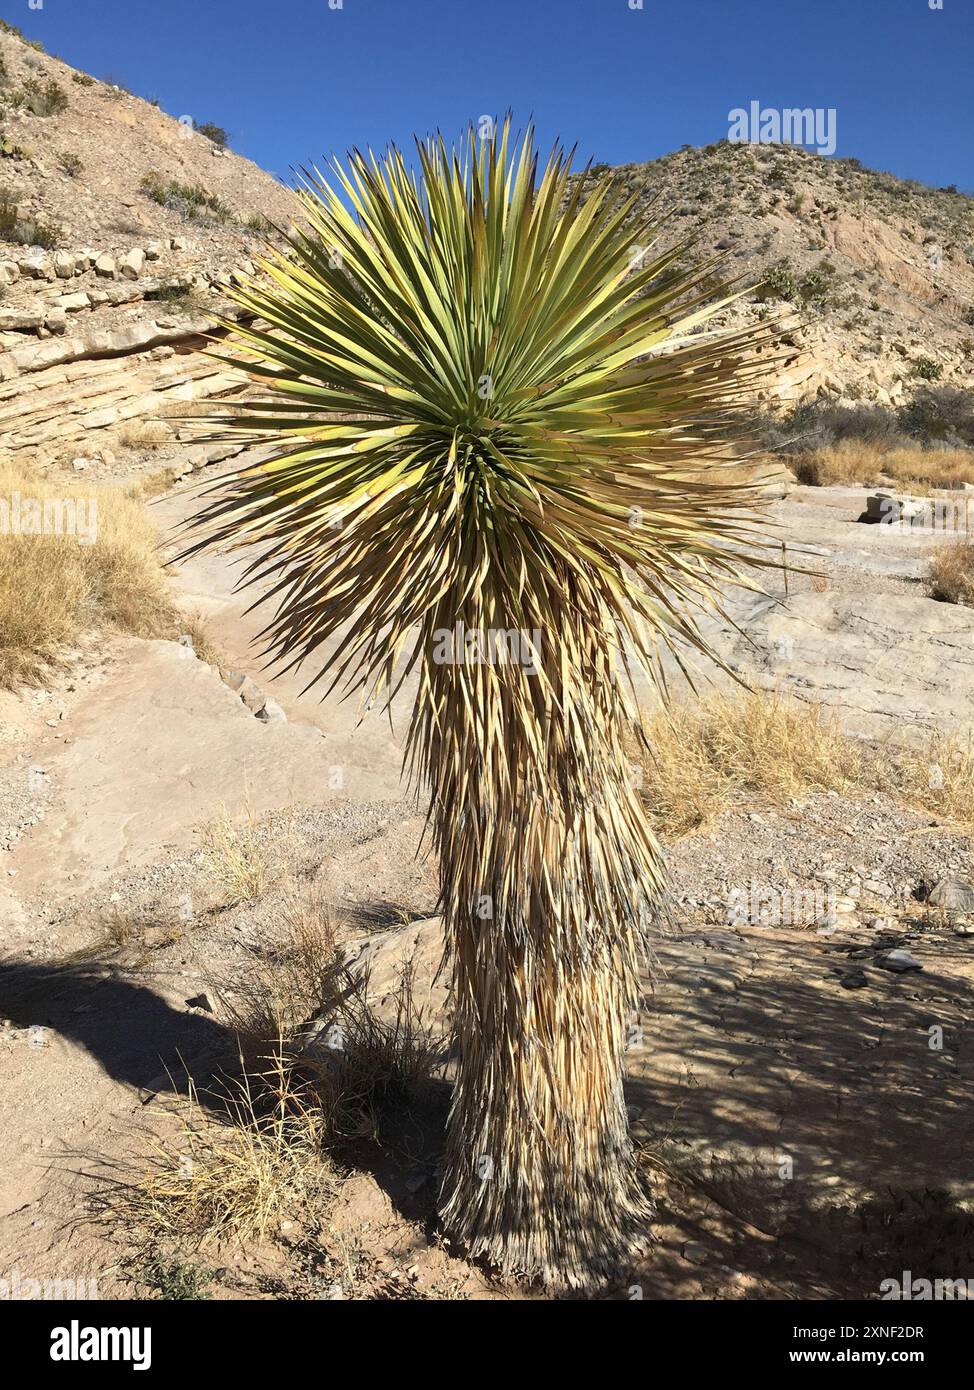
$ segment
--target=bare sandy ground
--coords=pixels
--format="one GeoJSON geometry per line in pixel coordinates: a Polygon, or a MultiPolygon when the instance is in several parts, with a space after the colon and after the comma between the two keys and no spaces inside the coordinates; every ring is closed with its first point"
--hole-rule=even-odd
{"type": "MultiPolygon", "coordinates": [[[[139,1297],[124,1233],[91,1223],[92,1199],[155,1127],[172,1125],[156,1108],[184,1087],[187,1070],[203,1078],[234,1054],[221,998],[281,907],[277,883],[256,903],[235,907],[211,878],[199,831],[216,816],[249,817],[280,845],[287,878],[318,889],[335,905],[349,943],[380,940],[398,960],[413,938],[438,959],[435,867],[421,848],[423,810],[400,785],[401,742],[412,692],[406,688],[390,721],[304,687],[307,677],[269,678],[252,645],[261,620],[233,590],[235,572],[220,557],[187,563],[175,576],[188,612],[202,611],[229,667],[252,677],[288,717],[264,722],[184,645],[117,639],[96,658],[80,653],[71,671],[45,691],[0,700],[0,1276],[97,1278],[100,1292],[139,1297]],[[191,1003],[205,991],[213,1010],[191,1003]]],[[[924,903],[925,885],[950,874],[974,882],[970,839],[882,797],[859,802],[823,795],[781,811],[743,805],[671,849],[678,929],[662,942],[630,1055],[633,1128],[645,1140],[659,1205],[655,1254],[606,1296],[688,1297],[875,1296],[880,1280],[926,1262],[937,1277],[970,1272],[974,937],[924,903]],[[837,926],[728,924],[729,895],[754,884],[780,894],[830,889],[854,903],[837,926]],[[892,950],[907,949],[922,967],[897,974],[884,963],[892,950]]],[[[790,547],[802,544],[820,577],[796,576],[764,597],[730,596],[745,633],[714,626],[722,651],[756,683],[830,704],[853,733],[910,739],[929,729],[974,727],[974,611],[931,602],[921,585],[931,538],[856,525],[863,494],[852,489],[800,490],[774,508],[790,547]]],[[[210,1256],[216,1296],[371,1297],[513,1297],[431,1240],[442,1097],[421,1120],[422,1142],[363,1160],[345,1183],[326,1232],[279,1232],[266,1249],[210,1256]],[[334,1249],[358,1252],[339,1268],[334,1249]]],[[[176,495],[157,508],[166,525],[185,516],[190,500],[176,495]]]]}

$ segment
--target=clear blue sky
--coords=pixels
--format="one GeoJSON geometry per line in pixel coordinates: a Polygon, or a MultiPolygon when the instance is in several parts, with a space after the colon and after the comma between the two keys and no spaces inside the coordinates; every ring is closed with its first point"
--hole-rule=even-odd
{"type": "Polygon", "coordinates": [[[343,152],[351,145],[381,147],[439,127],[451,136],[471,119],[512,109],[520,122],[533,115],[545,144],[557,136],[579,145],[579,156],[614,163],[651,159],[685,143],[705,144],[728,135],[728,111],[758,99],[764,106],[836,108],[839,155],[855,155],[866,164],[928,183],[974,189],[974,0],[943,0],[944,10],[932,11],[927,0],[644,0],[642,11],[629,9],[638,0],[345,0],[338,11],[325,0],[47,0],[35,11],[23,0],[0,0],[0,14],[63,59],[98,76],[112,75],[170,112],[225,126],[236,149],[286,179],[292,166],[343,152]]]}

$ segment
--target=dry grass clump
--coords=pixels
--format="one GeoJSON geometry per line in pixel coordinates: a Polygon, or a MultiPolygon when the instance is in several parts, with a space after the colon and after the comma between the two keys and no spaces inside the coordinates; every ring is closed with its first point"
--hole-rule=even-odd
{"type": "Polygon", "coordinates": [[[229,1024],[237,1031],[240,1075],[206,1094],[206,1106],[191,1083],[175,1137],[153,1145],[147,1167],[128,1182],[111,1189],[103,1200],[108,1217],[121,1221],[149,1248],[259,1241],[273,1234],[284,1218],[319,1217],[340,1183],[332,1155],[353,1141],[377,1137],[384,1116],[405,1113],[412,1099],[424,1091],[443,1061],[443,1041],[415,1004],[411,967],[407,962],[392,1009],[379,1018],[367,1001],[368,981],[349,972],[335,943],[334,920],[314,897],[288,900],[277,937],[234,992],[229,1024]]]}
{"type": "Polygon", "coordinates": [[[943,820],[965,826],[974,826],[974,736],[948,735],[934,735],[922,750],[903,753],[893,760],[886,775],[877,776],[877,785],[890,794],[932,812],[943,820]]]}
{"type": "Polygon", "coordinates": [[[938,549],[931,558],[930,565],[929,593],[932,598],[949,603],[974,604],[974,544],[968,541],[949,544],[938,549]]]}
{"type": "Polygon", "coordinates": [[[110,1213],[135,1229],[152,1247],[163,1241],[182,1245],[190,1238],[199,1247],[227,1242],[263,1241],[284,1219],[319,1212],[338,1187],[338,1175],[325,1150],[329,1116],[320,1103],[318,1093],[297,1080],[280,1052],[268,1058],[263,1072],[229,1082],[219,1099],[225,1112],[216,1117],[203,1111],[196,1089],[191,1086],[176,1139],[155,1144],[147,1172],[109,1196],[110,1213]]]}
{"type": "Polygon", "coordinates": [[[252,961],[245,977],[236,984],[229,1002],[230,1023],[236,1033],[245,1056],[258,1054],[279,1038],[290,1052],[298,1052],[309,1020],[335,1012],[348,986],[343,954],[336,944],[336,922],[330,909],[316,893],[301,895],[291,892],[284,896],[275,938],[263,944],[261,954],[252,961]]]}
{"type": "Polygon", "coordinates": [[[58,485],[40,480],[18,467],[0,467],[0,688],[40,682],[66,645],[76,642],[87,630],[112,627],[143,637],[175,636],[178,617],[156,549],[156,532],[143,506],[123,489],[107,486],[58,485]],[[73,508],[79,520],[75,534],[15,534],[4,518],[21,513],[27,499],[67,516],[73,508]],[[80,543],[80,537],[90,537],[93,543],[80,543]]]}
{"type": "Polygon", "coordinates": [[[337,945],[334,915],[316,894],[286,896],[277,934],[236,985],[226,1006],[244,1058],[261,1057],[270,1048],[278,1048],[315,1084],[330,1115],[334,1138],[375,1133],[382,1111],[420,1095],[444,1063],[445,1045],[441,1030],[418,1003],[414,961],[404,961],[393,995],[380,1012],[371,1004],[369,976],[348,969],[345,952],[337,945]]]}
{"type": "Polygon", "coordinates": [[[133,419],[122,425],[118,432],[117,438],[120,444],[131,449],[153,449],[173,441],[173,435],[170,429],[159,420],[145,420],[133,419]]]}
{"type": "Polygon", "coordinates": [[[242,821],[235,819],[224,807],[216,818],[201,829],[200,835],[212,877],[231,903],[254,901],[264,896],[285,871],[290,835],[289,825],[262,827],[253,811],[249,809],[242,821]]]}
{"type": "Polygon", "coordinates": [[[391,1108],[407,1106],[426,1091],[434,1078],[442,1074],[448,1044],[436,1022],[430,1018],[417,1001],[414,962],[406,961],[401,969],[392,1008],[380,1014],[369,1002],[369,977],[361,976],[345,994],[332,1019],[333,1040],[340,1045],[338,1122],[345,1134],[377,1135],[383,1114],[391,1108]]]}
{"type": "Polygon", "coordinates": [[[833,445],[789,460],[800,482],[814,487],[849,484],[876,485],[881,477],[891,478],[903,486],[928,488],[964,482],[974,482],[974,451],[966,449],[940,450],[886,446],[881,442],[853,438],[840,441],[833,445]]]}
{"type": "Polygon", "coordinates": [[[963,826],[974,825],[974,738],[935,733],[919,749],[874,747],[843,734],[838,719],[818,706],[775,695],[749,693],[731,696],[722,695],[660,713],[646,724],[651,752],[640,751],[636,765],[643,799],[657,832],[670,839],[702,829],[723,812],[756,799],[774,805],[813,792],[836,791],[851,795],[880,791],[905,804],[963,826]]]}
{"type": "Polygon", "coordinates": [[[745,794],[757,794],[774,804],[811,791],[846,790],[856,785],[862,775],[861,756],[856,745],[842,734],[837,719],[816,705],[748,692],[737,697],[717,696],[657,714],[647,725],[649,751],[640,755],[641,793],[657,832],[671,838],[699,829],[745,794]]]}

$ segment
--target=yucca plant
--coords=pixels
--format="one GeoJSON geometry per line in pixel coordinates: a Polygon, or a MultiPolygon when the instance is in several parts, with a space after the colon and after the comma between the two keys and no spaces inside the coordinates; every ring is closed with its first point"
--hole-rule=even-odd
{"type": "Polygon", "coordinates": [[[541,170],[530,132],[518,141],[506,123],[485,139],[419,142],[413,169],[395,148],[381,158],[353,153],[329,183],[316,169],[303,176],[295,225],[280,252],[269,248],[258,279],[233,295],[252,323],[233,332],[258,392],[231,427],[274,447],[269,459],[231,474],[200,514],[204,544],[257,547],[245,578],[270,583],[279,607],[263,635],[268,655],[363,692],[370,706],[391,697],[411,671],[419,684],[407,737],[406,767],[429,796],[455,994],[456,1070],[440,1216],[448,1233],[504,1270],[579,1285],[604,1272],[647,1233],[648,1204],[636,1178],[621,1084],[627,1020],[637,1000],[643,940],[665,902],[664,859],[646,821],[628,761],[638,702],[628,673],[634,663],[658,674],[660,649],[703,648],[696,620],[721,586],[763,559],[751,548],[753,489],[727,475],[727,426],[760,365],[753,332],[697,332],[716,309],[711,264],[680,272],[686,247],[654,253],[655,228],[633,220],[633,200],[615,196],[610,175],[587,185],[557,148],[541,170]],[[344,637],[324,656],[319,645],[342,630],[344,637]]]}

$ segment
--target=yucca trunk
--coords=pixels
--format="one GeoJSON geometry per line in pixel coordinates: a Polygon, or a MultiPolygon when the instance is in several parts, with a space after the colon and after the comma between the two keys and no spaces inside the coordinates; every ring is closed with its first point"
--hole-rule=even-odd
{"type": "MultiPolygon", "coordinates": [[[[624,744],[622,710],[612,678],[612,654],[597,623],[584,623],[561,599],[553,611],[557,631],[534,629],[539,648],[527,660],[429,665],[430,705],[442,711],[445,736],[434,737],[427,757],[434,788],[435,836],[440,857],[447,941],[452,961],[455,1011],[456,1075],[441,1201],[443,1227],[472,1253],[505,1270],[579,1287],[619,1269],[629,1251],[648,1240],[650,1211],[637,1180],[622,1087],[624,1054],[632,1010],[637,1006],[643,933],[660,896],[660,857],[636,794],[624,744]],[[556,655],[576,649],[582,658],[578,671],[562,671],[556,655]]],[[[498,614],[489,599],[465,615],[473,625],[498,614]]],[[[459,611],[451,594],[443,612],[459,611]]]]}
{"type": "MultiPolygon", "coordinates": [[[[545,909],[539,906],[533,922],[508,921],[491,932],[476,915],[464,910],[448,913],[456,999],[457,1075],[449,1122],[447,1158],[440,1208],[444,1226],[472,1255],[484,1257],[508,1273],[524,1273],[580,1287],[617,1269],[628,1251],[649,1237],[649,1210],[637,1187],[622,1090],[623,1051],[632,993],[626,965],[617,953],[597,943],[582,919],[565,934],[574,944],[557,960],[545,909]]],[[[548,874],[559,872],[556,857],[546,864],[548,874]]]]}

